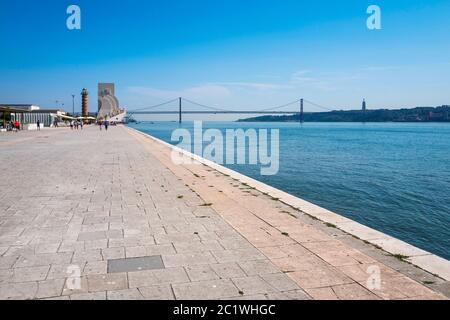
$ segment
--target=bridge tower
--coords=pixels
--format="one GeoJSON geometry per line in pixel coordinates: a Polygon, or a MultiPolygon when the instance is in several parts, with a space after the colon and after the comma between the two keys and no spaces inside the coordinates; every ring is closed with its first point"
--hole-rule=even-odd
{"type": "Polygon", "coordinates": [[[304,123],[304,99],[301,99],[300,102],[300,123],[304,123]]]}
{"type": "Polygon", "coordinates": [[[180,96],[179,101],[179,122],[181,125],[182,121],[182,99],[180,96]]]}

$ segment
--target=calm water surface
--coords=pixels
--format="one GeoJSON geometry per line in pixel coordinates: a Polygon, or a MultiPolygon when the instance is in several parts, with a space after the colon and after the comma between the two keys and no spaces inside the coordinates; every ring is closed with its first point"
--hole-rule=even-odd
{"type": "MultiPolygon", "coordinates": [[[[260,167],[241,165],[228,166],[232,169],[378,230],[446,258],[450,260],[450,124],[393,124],[308,123],[303,125],[291,123],[255,123],[209,122],[203,124],[204,128],[214,128],[223,130],[231,128],[280,128],[280,172],[275,176],[260,176],[260,167]]],[[[159,138],[170,143],[172,131],[180,126],[176,123],[164,122],[144,122],[130,126],[159,138]]],[[[181,127],[192,130],[193,123],[185,123],[181,127]]]]}

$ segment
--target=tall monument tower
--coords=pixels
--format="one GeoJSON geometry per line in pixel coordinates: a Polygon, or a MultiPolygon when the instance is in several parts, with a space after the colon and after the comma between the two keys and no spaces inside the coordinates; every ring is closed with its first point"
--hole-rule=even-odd
{"type": "Polygon", "coordinates": [[[115,87],[114,83],[98,83],[98,118],[103,119],[115,119],[119,115],[125,111],[120,108],[119,102],[115,94],[115,87]]]}
{"type": "Polygon", "coordinates": [[[82,115],[83,117],[87,117],[88,115],[88,93],[87,89],[83,88],[82,93],[81,91],[82,99],[82,115]]]}
{"type": "Polygon", "coordinates": [[[362,111],[365,112],[367,109],[367,105],[365,99],[363,99],[362,107],[362,111]]]}

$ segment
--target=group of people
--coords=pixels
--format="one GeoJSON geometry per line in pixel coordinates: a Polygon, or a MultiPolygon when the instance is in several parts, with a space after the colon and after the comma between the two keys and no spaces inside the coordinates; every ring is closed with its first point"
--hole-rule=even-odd
{"type": "MultiPolygon", "coordinates": [[[[19,121],[15,120],[16,121],[11,120],[7,125],[6,127],[7,131],[12,131],[17,132],[21,130],[21,125],[19,121]]],[[[83,130],[84,124],[84,122],[79,120],[71,120],[69,124],[72,131],[73,130],[83,130]]],[[[100,120],[96,122],[100,129],[100,132],[104,127],[107,132],[111,124],[108,120],[100,120]]],[[[37,122],[37,129],[39,132],[41,128],[41,124],[39,120],[37,122]]],[[[55,120],[54,125],[55,127],[59,127],[57,120],[55,120]]],[[[116,123],[112,123],[113,126],[116,123]]]]}
{"type": "Polygon", "coordinates": [[[108,120],[102,121],[100,120],[96,123],[99,125],[100,131],[101,131],[103,127],[104,127],[107,132],[109,125],[110,127],[110,122],[108,120]]]}
{"type": "Polygon", "coordinates": [[[79,129],[83,130],[84,123],[83,121],[75,120],[77,121],[72,120],[70,123],[70,126],[71,130],[79,130],[79,129]]]}
{"type": "Polygon", "coordinates": [[[20,123],[17,119],[16,121],[10,121],[10,122],[7,128],[9,130],[7,131],[12,131],[17,132],[21,130],[20,123]]]}

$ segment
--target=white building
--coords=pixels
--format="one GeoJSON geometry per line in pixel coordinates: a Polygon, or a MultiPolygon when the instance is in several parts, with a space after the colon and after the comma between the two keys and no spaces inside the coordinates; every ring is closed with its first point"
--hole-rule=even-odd
{"type": "Polygon", "coordinates": [[[37,129],[37,123],[41,123],[41,127],[52,127],[55,122],[59,120],[66,115],[65,111],[57,109],[42,109],[38,106],[33,104],[0,104],[0,110],[4,113],[10,113],[12,122],[18,120],[24,130],[32,130],[37,129]]]}

